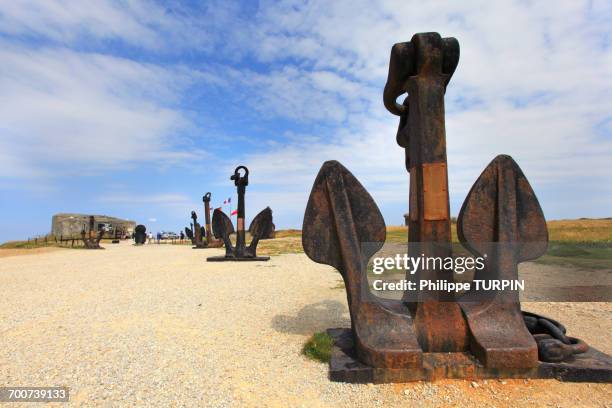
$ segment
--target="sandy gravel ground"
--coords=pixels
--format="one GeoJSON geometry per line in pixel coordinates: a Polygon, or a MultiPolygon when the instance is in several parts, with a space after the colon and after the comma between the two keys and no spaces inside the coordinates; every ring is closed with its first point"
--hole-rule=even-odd
{"type": "MultiPolygon", "coordinates": [[[[554,380],[460,381],[382,385],[347,385],[327,381],[327,366],[301,356],[302,345],[313,332],[349,325],[344,289],[338,289],[339,274],[328,267],[310,262],[304,254],[274,256],[269,263],[205,263],[205,256],[223,253],[218,249],[193,250],[186,246],[154,245],[135,247],[125,243],[100,251],[62,250],[0,258],[0,385],[42,386],[59,385],[71,387],[71,406],[209,406],[214,407],[237,406],[364,406],[513,406],[612,406],[612,385],[592,384],[563,384],[554,380]]],[[[612,353],[612,306],[608,303],[532,303],[523,308],[561,319],[569,331],[605,352],[612,353]]]]}
{"type": "Polygon", "coordinates": [[[64,248],[54,247],[39,247],[41,248],[21,249],[23,248],[9,249],[4,248],[0,249],[0,258],[16,256],[23,255],[29,255],[45,253],[52,252],[60,250],[64,250],[64,248]]]}

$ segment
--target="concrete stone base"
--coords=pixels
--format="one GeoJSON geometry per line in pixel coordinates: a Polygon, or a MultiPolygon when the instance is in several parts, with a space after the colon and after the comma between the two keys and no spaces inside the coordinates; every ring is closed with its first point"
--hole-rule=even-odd
{"type": "Polygon", "coordinates": [[[586,353],[577,355],[571,361],[559,363],[550,363],[540,362],[538,366],[530,369],[494,369],[485,367],[470,353],[423,353],[423,366],[419,368],[393,369],[369,367],[355,359],[352,331],[345,328],[327,329],[327,332],[334,340],[330,362],[329,376],[331,381],[353,383],[396,383],[418,381],[434,381],[438,379],[465,379],[474,380],[479,379],[508,378],[557,379],[561,381],[578,382],[593,382],[608,383],[612,382],[612,361],[611,357],[592,348],[586,353]]]}
{"type": "Polygon", "coordinates": [[[271,258],[269,257],[259,257],[241,258],[231,257],[219,256],[216,256],[212,257],[208,257],[207,260],[209,262],[238,262],[259,261],[267,261],[271,258]]]}

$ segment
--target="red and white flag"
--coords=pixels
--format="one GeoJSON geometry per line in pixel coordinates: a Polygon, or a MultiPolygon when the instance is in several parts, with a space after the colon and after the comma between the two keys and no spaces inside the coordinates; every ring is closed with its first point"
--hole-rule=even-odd
{"type": "Polygon", "coordinates": [[[237,208],[235,211],[234,209],[231,213],[231,216],[237,215],[238,211],[237,208]]]}

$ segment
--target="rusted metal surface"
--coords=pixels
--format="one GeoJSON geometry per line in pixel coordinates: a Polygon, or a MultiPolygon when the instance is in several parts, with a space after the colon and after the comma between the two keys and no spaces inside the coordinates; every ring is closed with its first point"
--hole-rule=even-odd
{"type": "Polygon", "coordinates": [[[270,235],[273,230],[272,214],[272,210],[268,207],[260,212],[253,220],[249,229],[252,233],[252,239],[250,244],[246,246],[245,213],[245,195],[248,182],[249,170],[244,166],[238,166],[230,178],[234,183],[237,189],[238,201],[237,215],[236,242],[235,246],[231,243],[230,235],[233,231],[231,219],[224,213],[220,209],[216,209],[213,214],[212,225],[212,230],[215,236],[220,238],[223,242],[225,246],[226,252],[225,256],[208,257],[206,261],[267,261],[270,257],[257,257],[256,250],[259,241],[262,237],[270,235]]]}
{"type": "MultiPolygon", "coordinates": [[[[387,109],[401,117],[396,140],[406,153],[406,167],[410,174],[409,243],[419,243],[409,247],[409,256],[417,256],[415,248],[426,257],[438,257],[445,258],[451,256],[451,243],[446,157],[446,141],[444,117],[444,93],[459,60],[459,44],[455,38],[442,38],[436,33],[415,34],[411,41],[394,45],[391,52],[388,77],[383,99],[387,109]],[[405,92],[409,94],[401,106],[395,99],[405,92]]],[[[414,312],[416,333],[424,352],[454,352],[466,350],[468,346],[468,332],[467,325],[458,305],[439,292],[424,293],[425,301],[408,304],[414,312]]],[[[453,281],[452,271],[430,269],[416,271],[416,279],[453,281]]]]}
{"type": "Polygon", "coordinates": [[[203,249],[207,247],[206,242],[204,238],[206,233],[205,228],[198,223],[197,218],[197,214],[194,210],[191,212],[192,226],[193,229],[192,232],[193,237],[192,242],[194,245],[193,249],[203,249]]]}
{"type": "Polygon", "coordinates": [[[221,209],[218,208],[214,210],[212,220],[212,227],[214,235],[224,241],[226,251],[226,255],[230,256],[232,252],[232,249],[230,237],[231,234],[227,228],[227,225],[232,225],[233,230],[233,226],[231,220],[221,209]]]}
{"type": "Polygon", "coordinates": [[[385,224],[378,208],[368,192],[346,168],[336,161],[329,161],[324,163],[315,180],[308,202],[302,229],[302,240],[305,253],[315,262],[331,265],[341,273],[345,284],[357,355],[361,361],[371,366],[389,368],[416,367],[422,364],[422,350],[417,341],[412,318],[401,302],[382,301],[370,293],[366,274],[366,266],[369,259],[383,245],[386,234],[385,224]],[[366,247],[361,243],[369,243],[366,247]]]}
{"type": "Polygon", "coordinates": [[[146,243],[147,236],[146,233],[146,228],[144,225],[140,224],[135,227],[134,234],[135,245],[141,245],[146,243]]]}
{"type": "Polygon", "coordinates": [[[230,235],[235,233],[235,230],[231,220],[221,209],[215,209],[213,213],[212,222],[212,228],[213,236],[217,239],[223,240],[222,235],[226,235],[229,237],[230,235]]]}
{"type": "Polygon", "coordinates": [[[190,240],[192,244],[195,244],[195,241],[193,233],[193,223],[191,223],[190,226],[192,228],[185,227],[185,229],[184,229],[186,237],[190,240]]]}
{"type": "Polygon", "coordinates": [[[331,353],[329,376],[330,381],[356,383],[401,383],[415,381],[433,381],[446,378],[471,380],[501,378],[532,378],[555,379],[562,381],[583,382],[596,382],[607,383],[612,382],[612,358],[591,347],[584,353],[577,354],[565,361],[551,362],[540,362],[536,367],[507,369],[491,368],[484,365],[469,352],[447,353],[423,353],[423,364],[417,367],[390,369],[382,369],[366,364],[356,355],[354,337],[350,329],[327,329],[334,342],[331,353]]]}
{"type": "Polygon", "coordinates": [[[223,246],[223,240],[219,239],[214,236],[211,224],[210,207],[211,193],[207,192],[202,198],[204,205],[205,225],[203,226],[198,223],[197,218],[197,213],[194,211],[191,212],[192,223],[191,224],[191,228],[185,228],[186,236],[191,240],[194,249],[215,248],[223,246]]]}
{"type": "MultiPolygon", "coordinates": [[[[344,279],[352,325],[350,334],[337,332],[337,340],[343,344],[336,348],[336,361],[332,355],[330,374],[348,382],[353,378],[374,382],[428,380],[437,378],[552,377],[573,380],[587,378],[608,381],[612,373],[609,357],[589,348],[584,342],[566,336],[563,328],[547,319],[521,312],[517,291],[501,291],[483,297],[481,293],[470,292],[458,299],[444,291],[421,291],[418,298],[404,296],[403,302],[377,298],[370,293],[366,272],[368,260],[382,245],[385,239],[385,225],[377,206],[358,180],[337,161],[325,162],[315,180],[305,212],[302,234],[304,252],[314,261],[336,267],[344,279]]],[[[387,110],[401,117],[396,139],[406,153],[406,168],[410,174],[408,254],[412,257],[422,256],[445,259],[452,256],[444,111],[444,93],[459,60],[459,43],[453,38],[442,38],[436,33],[415,34],[410,42],[397,44],[392,48],[388,77],[383,99],[387,110]],[[395,99],[405,93],[409,94],[400,105],[395,99]]],[[[502,155],[494,159],[477,180],[467,197],[460,213],[457,227],[460,240],[469,251],[486,259],[484,271],[476,271],[475,279],[518,279],[518,263],[539,257],[546,251],[548,238],[545,220],[535,194],[521,170],[511,157],[502,155]]],[[[441,268],[418,269],[411,280],[454,281],[454,271],[441,268]]]]}
{"type": "MultiPolygon", "coordinates": [[[[260,234],[260,238],[261,240],[270,239],[274,239],[275,237],[275,225],[276,224],[272,223],[268,225],[266,225],[265,230],[261,231],[260,234]]],[[[260,222],[258,221],[256,222],[257,218],[255,218],[251,223],[248,230],[249,234],[253,235],[256,229],[256,228],[260,228],[260,222]]]]}
{"type": "MultiPolygon", "coordinates": [[[[487,255],[484,270],[476,271],[474,279],[490,280],[495,279],[518,280],[518,263],[544,255],[547,248],[548,236],[546,221],[534,192],[521,170],[511,157],[500,154],[489,164],[472,187],[460,211],[457,222],[457,234],[462,244],[477,257],[487,255]]],[[[502,291],[482,301],[480,293],[469,293],[461,299],[461,307],[467,317],[473,339],[473,351],[490,367],[536,367],[538,360],[537,345],[524,323],[517,291],[502,291]]]]}
{"type": "Polygon", "coordinates": [[[81,234],[81,238],[84,243],[85,249],[105,249],[100,246],[100,242],[104,234],[104,230],[97,231],[95,224],[95,219],[93,216],[89,216],[89,223],[87,231],[84,225],[81,234]]]}
{"type": "Polygon", "coordinates": [[[202,199],[204,204],[205,224],[204,228],[201,228],[202,242],[202,246],[206,248],[215,248],[223,246],[223,241],[214,237],[211,224],[210,207],[211,193],[207,192],[202,199]]]}
{"type": "Polygon", "coordinates": [[[567,336],[565,327],[560,323],[552,319],[528,312],[523,312],[523,317],[529,332],[533,335],[538,347],[538,357],[540,361],[549,362],[560,362],[568,360],[576,355],[588,352],[589,346],[583,341],[577,338],[567,336]]]}
{"type": "MultiPolygon", "coordinates": [[[[453,38],[442,38],[436,33],[415,34],[410,42],[397,44],[392,48],[387,82],[384,93],[385,106],[393,113],[401,115],[400,126],[396,139],[398,144],[406,150],[406,166],[410,173],[409,243],[419,243],[409,247],[409,256],[439,257],[444,258],[451,256],[451,240],[446,158],[446,141],[444,117],[444,93],[459,60],[459,43],[453,38]],[[405,92],[409,94],[402,105],[397,104],[395,99],[405,92]]],[[[427,352],[454,352],[466,350],[468,346],[468,328],[459,306],[439,292],[424,293],[424,301],[408,305],[414,311],[415,327],[420,346],[427,352]]],[[[452,271],[431,269],[416,271],[416,279],[453,281],[452,271]]]]}
{"type": "MultiPolygon", "coordinates": [[[[448,187],[446,163],[428,163],[423,165],[423,200],[424,204],[423,213],[423,218],[428,221],[449,220],[449,208],[446,202],[448,195],[448,187]]],[[[418,208],[414,214],[418,217],[418,208]]]]}

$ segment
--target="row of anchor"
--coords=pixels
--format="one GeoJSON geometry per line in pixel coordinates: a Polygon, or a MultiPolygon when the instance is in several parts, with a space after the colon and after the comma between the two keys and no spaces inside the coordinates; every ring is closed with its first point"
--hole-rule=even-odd
{"type": "MultiPolygon", "coordinates": [[[[303,220],[302,237],[304,252],[314,261],[332,266],[340,272],[345,284],[351,321],[351,329],[331,329],[336,347],[330,363],[330,377],[338,381],[361,382],[411,381],[441,377],[464,378],[534,377],[563,379],[573,381],[612,381],[612,358],[567,335],[562,323],[521,310],[518,292],[500,292],[486,298],[470,291],[459,299],[434,292],[415,300],[407,297],[397,300],[379,298],[370,291],[366,269],[370,258],[381,248],[385,240],[386,228],[382,214],[366,189],[344,166],[334,160],[324,163],[314,182],[303,220]],[[366,248],[362,243],[375,243],[366,248]]],[[[397,44],[392,48],[387,82],[383,98],[386,109],[400,117],[396,140],[405,151],[405,164],[410,178],[408,242],[417,245],[423,256],[452,257],[451,232],[444,109],[444,94],[459,61],[459,42],[453,38],[443,38],[437,33],[415,34],[411,41],[397,44]],[[401,105],[395,99],[407,93],[401,105]]],[[[518,280],[518,264],[541,257],[547,250],[548,239],[546,220],[535,193],[519,166],[509,155],[499,155],[487,166],[468,193],[457,219],[457,234],[464,247],[474,255],[486,257],[485,267],[474,279],[518,280]]],[[[272,212],[268,206],[254,218],[248,230],[253,240],[246,246],[245,213],[245,195],[249,174],[246,166],[238,166],[230,178],[237,188],[238,202],[236,229],[229,216],[217,208],[210,218],[210,192],[203,195],[205,226],[200,226],[195,210],[191,213],[192,227],[184,230],[197,249],[225,247],[225,255],[209,257],[208,261],[264,261],[270,258],[257,256],[256,249],[260,240],[274,236],[272,212]],[[235,233],[235,245],[229,238],[235,233]]],[[[417,271],[416,278],[432,281],[453,281],[453,271],[434,269],[417,271]]],[[[101,238],[82,231],[86,247],[95,247],[101,238]]],[[[137,231],[139,241],[145,231],[137,231]]]]}
{"type": "MultiPolygon", "coordinates": [[[[255,216],[248,229],[251,240],[250,244],[246,246],[247,231],[245,227],[245,198],[246,188],[249,183],[249,169],[244,166],[238,166],[230,178],[234,183],[237,189],[238,207],[236,212],[237,220],[235,229],[230,217],[219,208],[215,209],[211,220],[210,211],[211,192],[207,192],[203,197],[205,226],[199,224],[197,214],[195,210],[191,212],[191,226],[185,228],[185,234],[191,241],[194,249],[216,248],[225,247],[225,255],[208,257],[207,261],[211,262],[232,261],[266,261],[270,258],[266,256],[257,256],[256,250],[260,240],[274,238],[275,230],[271,208],[267,207],[255,216]],[[234,245],[231,238],[233,233],[236,237],[234,245]]],[[[84,226],[80,236],[86,249],[103,249],[100,244],[104,231],[96,231],[94,217],[90,217],[88,230],[84,226]]],[[[142,245],[147,241],[146,228],[143,224],[135,227],[134,238],[136,245],[142,245]]]]}
{"type": "Polygon", "coordinates": [[[205,227],[199,224],[196,211],[191,211],[191,228],[185,227],[186,236],[191,240],[194,249],[215,248],[225,247],[225,255],[208,257],[207,261],[211,262],[230,261],[268,261],[269,257],[257,256],[256,251],[259,240],[274,238],[275,229],[271,208],[267,207],[255,216],[248,229],[251,240],[250,244],[246,245],[247,231],[245,227],[245,198],[246,188],[249,183],[249,169],[244,166],[238,166],[230,178],[234,183],[237,189],[238,203],[236,214],[237,220],[235,229],[230,217],[219,208],[214,209],[211,222],[210,209],[211,193],[207,192],[202,198],[205,221],[205,227]],[[231,238],[232,233],[236,235],[235,244],[233,244],[231,238]]]}

